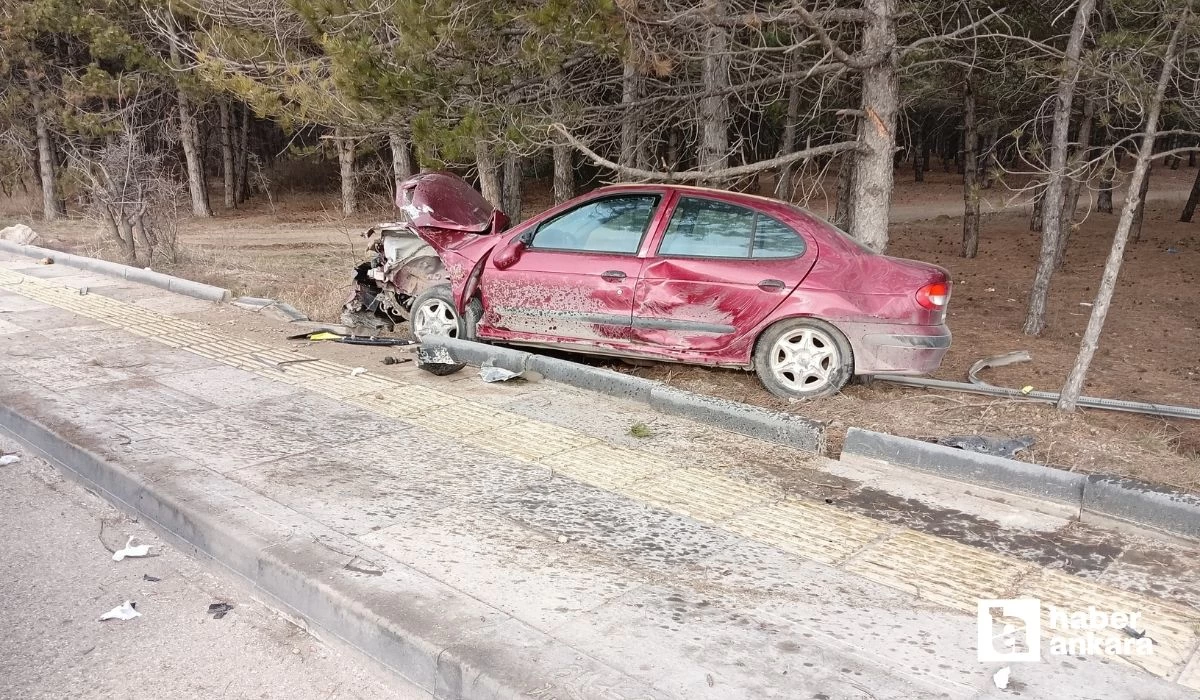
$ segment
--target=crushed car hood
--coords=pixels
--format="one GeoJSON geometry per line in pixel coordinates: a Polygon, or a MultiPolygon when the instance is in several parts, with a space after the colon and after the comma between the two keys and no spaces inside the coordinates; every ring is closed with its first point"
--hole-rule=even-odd
{"type": "Polygon", "coordinates": [[[418,175],[403,182],[397,188],[397,206],[405,215],[411,225],[417,229],[430,228],[476,233],[485,233],[492,229],[496,209],[480,193],[459,177],[449,173],[431,172],[418,175]]]}

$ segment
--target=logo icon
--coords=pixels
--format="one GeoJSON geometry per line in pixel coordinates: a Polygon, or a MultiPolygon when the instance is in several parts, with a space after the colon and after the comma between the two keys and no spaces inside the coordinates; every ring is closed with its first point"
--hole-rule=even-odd
{"type": "Polygon", "coordinates": [[[1033,662],[1041,660],[1041,606],[1040,599],[980,599],[977,604],[978,659],[982,662],[1033,662]]]}

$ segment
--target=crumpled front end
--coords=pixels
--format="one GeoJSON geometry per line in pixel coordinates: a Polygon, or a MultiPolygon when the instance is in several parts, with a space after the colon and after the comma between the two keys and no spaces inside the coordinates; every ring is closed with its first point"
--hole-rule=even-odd
{"type": "Polygon", "coordinates": [[[343,308],[342,320],[345,325],[393,331],[395,324],[408,320],[413,300],[429,287],[449,282],[447,270],[437,251],[408,224],[400,223],[376,227],[367,232],[368,237],[379,234],[368,248],[369,258],[356,268],[353,291],[343,308]]]}

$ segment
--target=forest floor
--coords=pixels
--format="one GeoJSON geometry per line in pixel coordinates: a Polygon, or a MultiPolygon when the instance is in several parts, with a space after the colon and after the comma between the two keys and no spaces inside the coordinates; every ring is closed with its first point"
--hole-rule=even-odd
{"type": "MultiPolygon", "coordinates": [[[[997,385],[1058,391],[1075,359],[1118,217],[1091,211],[1072,236],[1065,267],[1053,277],[1046,333],[1034,339],[1020,333],[1040,245],[1038,233],[1029,231],[1029,197],[998,186],[986,192],[979,256],[971,261],[958,256],[963,205],[960,175],[930,171],[924,183],[913,183],[911,172],[900,170],[894,193],[890,254],[933,262],[951,270],[955,286],[948,316],[955,343],[935,377],[961,381],[975,360],[1015,350],[1029,350],[1034,361],[987,371],[987,381],[997,385]]],[[[849,385],[840,396],[806,403],[784,403],[765,392],[752,375],[739,371],[666,364],[635,368],[616,363],[615,369],[661,380],[680,387],[795,413],[829,423],[832,455],[837,453],[846,427],[855,426],[925,439],[954,434],[1033,435],[1038,442],[1020,458],[1073,470],[1128,475],[1200,492],[1200,422],[1099,411],[1061,412],[1046,404],[913,389],[882,383],[849,385]]],[[[1179,224],[1178,215],[1196,172],[1185,166],[1175,170],[1156,166],[1140,242],[1130,244],[1101,342],[1084,391],[1089,396],[1200,406],[1200,223],[1179,224]]],[[[241,295],[272,297],[292,303],[315,319],[335,321],[349,291],[352,268],[361,260],[366,243],[360,234],[371,225],[395,216],[385,208],[343,218],[333,194],[294,193],[276,197],[273,206],[256,204],[244,210],[221,211],[214,182],[215,218],[180,222],[180,261],[155,269],[231,288],[241,295]]],[[[29,200],[0,200],[0,215],[6,223],[29,222],[48,246],[116,260],[91,223],[76,219],[47,224],[32,220],[29,200]]],[[[529,183],[522,212],[527,218],[550,205],[544,183],[529,183]]],[[[819,193],[807,206],[824,214],[829,202],[819,193]]]]}

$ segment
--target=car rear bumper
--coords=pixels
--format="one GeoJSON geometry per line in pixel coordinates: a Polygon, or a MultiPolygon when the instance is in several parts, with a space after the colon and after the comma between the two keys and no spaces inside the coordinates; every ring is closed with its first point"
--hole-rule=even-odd
{"type": "Polygon", "coordinates": [[[878,324],[852,324],[858,332],[848,335],[855,354],[855,374],[864,375],[887,373],[916,375],[932,373],[938,368],[951,345],[952,336],[946,325],[928,326],[914,326],[882,323],[878,324]]]}

